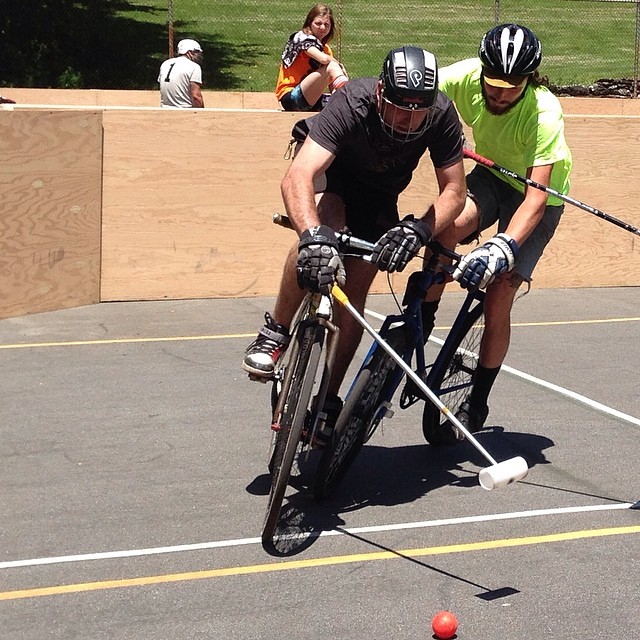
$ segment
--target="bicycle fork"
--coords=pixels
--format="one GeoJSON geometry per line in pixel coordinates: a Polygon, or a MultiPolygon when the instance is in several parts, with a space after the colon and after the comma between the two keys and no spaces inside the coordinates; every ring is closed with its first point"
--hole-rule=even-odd
{"type": "MultiPolygon", "coordinates": [[[[289,359],[290,364],[296,362],[306,330],[310,325],[317,325],[323,327],[327,339],[324,360],[322,364],[322,375],[318,389],[312,403],[303,435],[305,441],[310,442],[317,429],[322,429],[326,415],[320,411],[323,406],[338,347],[340,330],[331,320],[331,302],[329,297],[323,296],[318,304],[315,315],[311,318],[300,323],[295,334],[296,338],[293,342],[289,359]]],[[[289,388],[292,383],[295,372],[295,367],[287,365],[281,383],[281,387],[273,413],[271,428],[276,433],[282,429],[280,422],[289,388]]],[[[278,385],[278,375],[273,383],[278,385]]]]}

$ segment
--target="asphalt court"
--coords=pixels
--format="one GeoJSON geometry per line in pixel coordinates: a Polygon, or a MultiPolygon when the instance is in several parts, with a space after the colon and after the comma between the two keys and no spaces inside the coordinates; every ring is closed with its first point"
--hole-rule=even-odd
{"type": "MultiPolygon", "coordinates": [[[[640,287],[532,291],[515,304],[511,348],[491,398],[491,414],[479,441],[499,460],[522,454],[531,467],[526,480],[489,493],[478,486],[477,473],[487,462],[468,444],[436,450],[422,440],[419,407],[396,411],[364,449],[337,494],[320,505],[295,486],[291,498],[291,532],[303,532],[277,554],[265,552],[259,541],[266,500],[269,430],[269,387],[249,381],[239,367],[243,350],[254,335],[273,299],[201,300],[102,304],[0,321],[2,424],[0,447],[1,516],[0,601],[3,640],[31,639],[280,638],[431,638],[430,617],[443,608],[459,616],[459,639],[635,638],[640,612],[640,491],[640,407],[637,384],[640,349],[640,287]]],[[[446,293],[433,336],[443,338],[461,299],[461,292],[446,293]]],[[[371,322],[394,309],[392,297],[384,295],[370,297],[371,322]]]]}

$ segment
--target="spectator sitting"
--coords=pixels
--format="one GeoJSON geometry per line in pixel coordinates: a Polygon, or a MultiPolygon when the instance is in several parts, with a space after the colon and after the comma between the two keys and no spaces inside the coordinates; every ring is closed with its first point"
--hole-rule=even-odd
{"type": "Polygon", "coordinates": [[[276,89],[276,96],[285,111],[319,111],[322,106],[322,97],[327,86],[333,93],[348,81],[348,77],[342,64],[334,58],[329,43],[333,36],[335,29],[333,13],[329,5],[317,4],[309,12],[301,30],[291,35],[283,51],[276,89]]]}
{"type": "Polygon", "coordinates": [[[161,106],[171,108],[204,108],[204,102],[201,90],[202,80],[201,64],[203,59],[203,52],[198,42],[191,39],[183,39],[178,44],[176,57],[165,60],[161,65],[158,77],[161,97],[161,106]]]}

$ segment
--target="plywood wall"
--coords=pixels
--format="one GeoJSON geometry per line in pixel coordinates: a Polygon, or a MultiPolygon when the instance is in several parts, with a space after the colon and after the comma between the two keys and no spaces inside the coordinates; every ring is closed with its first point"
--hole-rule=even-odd
{"type": "Polygon", "coordinates": [[[99,302],[102,135],[101,112],[28,112],[0,110],[0,314],[2,318],[99,302]]]}
{"type": "MultiPolygon", "coordinates": [[[[566,136],[574,157],[570,196],[640,229],[640,117],[588,116],[566,116],[566,136]]],[[[594,286],[640,286],[640,236],[635,235],[568,203],[561,223],[534,275],[535,286],[589,287],[594,286]]]]}
{"type": "MultiPolygon", "coordinates": [[[[0,111],[0,151],[5,162],[0,163],[2,236],[0,317],[98,301],[275,295],[284,258],[295,236],[269,222],[274,211],[282,211],[279,183],[289,163],[284,157],[292,126],[301,115],[259,108],[261,93],[253,96],[255,108],[188,110],[106,108],[97,112],[88,106],[73,105],[68,109],[17,105],[14,111],[0,111]]],[[[640,191],[637,178],[640,161],[640,131],[639,102],[583,99],[565,104],[567,138],[574,154],[572,196],[640,228],[640,191]]],[[[639,285],[640,261],[637,237],[568,204],[564,219],[534,275],[535,287],[639,285]]],[[[414,180],[400,199],[401,213],[422,213],[435,197],[435,178],[428,159],[417,169],[414,180]]],[[[89,94],[82,97],[89,102],[121,101],[124,95],[89,94]]],[[[231,104],[246,103],[246,94],[227,94],[217,100],[231,104]]],[[[383,275],[372,290],[387,290],[383,275]]],[[[152,93],[129,100],[143,103],[152,93]]],[[[404,275],[393,276],[401,287],[404,275]]],[[[71,98],[57,94],[50,99],[71,98]]]]}
{"type": "Polygon", "coordinates": [[[287,166],[284,156],[291,127],[299,115],[282,113],[218,112],[184,112],[161,110],[153,112],[104,112],[105,140],[104,170],[102,300],[248,296],[274,293],[285,251],[295,238],[294,234],[275,227],[270,222],[273,211],[283,210],[278,185],[287,166]]]}
{"type": "MultiPolygon", "coordinates": [[[[290,233],[270,225],[271,213],[282,210],[279,184],[288,164],[283,158],[292,125],[299,116],[291,113],[213,112],[110,112],[104,114],[105,140],[102,300],[274,295],[277,290],[282,262],[292,239],[290,233]]],[[[572,196],[640,227],[640,195],[636,179],[640,157],[640,121],[637,117],[567,116],[567,138],[575,156],[572,196]]],[[[535,287],[571,287],[640,284],[640,255],[636,237],[567,204],[565,217],[535,274],[535,287]]],[[[424,212],[436,194],[433,170],[427,159],[417,170],[414,181],[400,199],[401,212],[424,212]]],[[[374,290],[385,290],[386,284],[380,280],[374,290]]],[[[403,276],[394,277],[400,286],[403,276]]]]}

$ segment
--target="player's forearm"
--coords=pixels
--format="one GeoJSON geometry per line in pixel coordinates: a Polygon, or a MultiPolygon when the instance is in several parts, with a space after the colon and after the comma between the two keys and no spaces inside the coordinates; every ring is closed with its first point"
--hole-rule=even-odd
{"type": "Polygon", "coordinates": [[[299,236],[303,231],[312,227],[320,225],[320,222],[315,201],[315,197],[312,180],[296,176],[295,172],[289,172],[282,181],[281,190],[282,196],[286,212],[299,236]]]}

